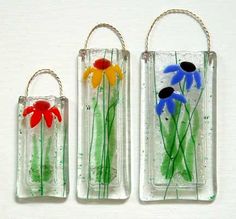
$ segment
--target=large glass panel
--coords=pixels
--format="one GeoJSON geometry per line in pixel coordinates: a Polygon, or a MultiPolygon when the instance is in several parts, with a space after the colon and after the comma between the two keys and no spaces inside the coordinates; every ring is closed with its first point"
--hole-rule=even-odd
{"type": "Polygon", "coordinates": [[[215,53],[208,54],[208,52],[176,52],[153,52],[143,53],[141,60],[141,116],[140,129],[141,135],[140,139],[141,145],[141,150],[140,199],[146,201],[172,199],[180,199],[201,200],[210,201],[215,199],[216,193],[216,57],[215,53]]]}

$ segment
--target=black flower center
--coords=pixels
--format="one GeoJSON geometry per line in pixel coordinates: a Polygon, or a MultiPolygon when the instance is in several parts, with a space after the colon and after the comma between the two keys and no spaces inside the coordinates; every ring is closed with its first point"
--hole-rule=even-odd
{"type": "Polygon", "coordinates": [[[180,66],[184,71],[188,72],[192,72],[196,70],[196,67],[193,63],[185,61],[186,62],[182,62],[181,61],[180,66]]]}
{"type": "Polygon", "coordinates": [[[162,99],[170,97],[174,91],[175,90],[171,87],[166,87],[161,90],[160,91],[158,95],[160,99],[161,98],[162,99]]]}

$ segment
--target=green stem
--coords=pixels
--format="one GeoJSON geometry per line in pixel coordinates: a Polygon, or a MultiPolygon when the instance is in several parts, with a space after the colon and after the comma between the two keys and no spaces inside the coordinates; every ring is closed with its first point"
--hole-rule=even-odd
{"type": "Polygon", "coordinates": [[[40,180],[40,184],[41,190],[40,188],[41,195],[42,197],[44,192],[43,188],[44,190],[43,185],[43,140],[44,142],[43,137],[43,117],[40,123],[40,137],[41,141],[40,150],[40,177],[41,175],[40,180]]]}
{"type": "Polygon", "coordinates": [[[163,143],[164,149],[169,158],[171,159],[171,152],[169,153],[167,149],[166,144],[164,139],[163,128],[161,117],[158,115],[160,127],[161,136],[163,143]]]}
{"type": "MultiPolygon", "coordinates": [[[[107,165],[105,169],[106,178],[107,194],[108,196],[108,192],[109,184],[111,180],[111,162],[114,152],[115,147],[114,146],[115,142],[111,139],[112,137],[113,125],[115,120],[116,112],[116,107],[118,103],[119,99],[119,78],[116,86],[115,97],[111,105],[110,104],[110,97],[108,99],[109,99],[109,101],[107,113],[106,117],[107,125],[107,129],[108,147],[107,154],[106,165],[107,165]]],[[[108,91],[109,97],[110,95],[110,86],[109,88],[109,93],[108,91]]]]}
{"type": "MultiPolygon", "coordinates": [[[[160,130],[163,143],[163,144],[165,151],[171,161],[171,152],[169,153],[167,149],[163,133],[163,131],[161,118],[162,117],[158,116],[159,120],[160,130]]],[[[154,89],[155,95],[154,93],[155,99],[156,104],[157,102],[157,91],[156,86],[157,88],[156,83],[156,77],[155,70],[153,75],[154,77],[154,89]]],[[[171,151],[172,151],[175,140],[175,136],[173,139],[172,147],[171,145],[171,151]]],[[[155,63],[155,58],[153,60],[155,63]]]]}
{"type": "MultiPolygon", "coordinates": [[[[104,186],[103,197],[108,197],[109,188],[110,180],[110,170],[111,166],[110,164],[111,160],[110,153],[110,135],[111,131],[110,126],[110,111],[111,109],[110,104],[111,88],[109,83],[108,86],[108,90],[107,105],[108,107],[105,119],[105,122],[106,126],[104,127],[107,133],[107,148],[104,156],[104,173],[103,180],[104,186]]],[[[113,49],[111,52],[111,62],[112,64],[113,54],[113,49]]],[[[115,118],[111,119],[114,120],[114,119],[115,118]]]]}
{"type": "MultiPolygon", "coordinates": [[[[203,91],[203,89],[202,89],[199,96],[195,106],[193,110],[189,120],[188,125],[184,134],[179,144],[181,145],[187,133],[188,129],[189,125],[190,126],[192,118],[193,118],[193,115],[197,107],[202,95],[203,91]]],[[[165,192],[164,199],[166,198],[167,192],[169,188],[171,182],[174,174],[173,173],[170,178],[167,186],[165,192]]],[[[172,172],[174,173],[174,165],[179,152],[180,146],[178,150],[175,155],[173,161],[172,172]]]]}
{"type": "MultiPolygon", "coordinates": [[[[177,127],[178,126],[174,125],[175,128],[174,135],[172,143],[170,152],[171,156],[168,162],[168,164],[166,174],[166,178],[168,177],[170,162],[171,164],[171,160],[173,160],[172,156],[172,152],[173,152],[176,140],[177,127]]],[[[179,108],[179,110],[177,114],[177,123],[178,125],[178,121],[180,116],[182,105],[182,103],[179,108]]],[[[178,61],[177,60],[177,54],[175,50],[175,59],[176,65],[178,61]]],[[[172,175],[174,173],[171,173],[171,177],[172,175]]]]}
{"type": "Polygon", "coordinates": [[[41,176],[40,177],[39,161],[40,157],[39,159],[40,154],[39,156],[39,151],[38,147],[36,134],[34,134],[33,137],[33,151],[31,167],[31,173],[32,181],[35,182],[40,182],[41,176]]]}
{"type": "Polygon", "coordinates": [[[190,171],[188,167],[187,162],[185,155],[183,146],[181,140],[180,142],[180,137],[178,129],[178,124],[177,124],[175,119],[173,115],[172,118],[175,124],[176,128],[177,135],[179,143],[179,147],[181,151],[183,156],[184,162],[188,175],[188,176],[191,181],[192,177],[190,171]]]}
{"type": "MultiPolygon", "coordinates": [[[[103,177],[103,185],[104,183],[103,198],[107,197],[106,196],[106,192],[108,197],[108,189],[109,181],[107,173],[110,165],[109,164],[110,157],[109,156],[109,133],[107,129],[109,128],[109,114],[108,109],[105,118],[105,125],[104,129],[106,133],[107,131],[107,140],[106,149],[104,149],[104,160],[103,177]]],[[[110,85],[108,85],[108,97],[107,104],[109,107],[110,97],[110,85]]],[[[106,136],[105,134],[105,136],[104,139],[106,136]]]]}
{"type": "Polygon", "coordinates": [[[43,173],[43,181],[46,182],[49,180],[50,180],[52,173],[52,169],[50,161],[50,153],[52,141],[52,136],[50,136],[47,141],[47,145],[46,146],[44,158],[43,173]]]}
{"type": "MultiPolygon", "coordinates": [[[[105,159],[106,143],[106,128],[105,111],[106,102],[105,97],[105,77],[103,73],[103,90],[102,88],[103,96],[103,125],[104,125],[103,130],[103,141],[102,156],[100,168],[99,181],[99,190],[98,197],[100,198],[101,189],[102,179],[101,181],[102,177],[102,173],[103,175],[103,180],[104,178],[105,159]]],[[[103,183],[104,184],[104,188],[105,188],[105,184],[103,183]]]]}
{"type": "MultiPolygon", "coordinates": [[[[110,164],[109,147],[110,140],[109,123],[109,108],[107,111],[107,116],[106,121],[108,125],[107,128],[108,126],[108,134],[107,145],[106,162],[106,168],[104,168],[105,172],[104,173],[104,178],[105,178],[104,182],[106,182],[106,189],[105,188],[104,190],[104,194],[107,189],[107,197],[108,195],[109,182],[110,168],[110,164]],[[107,172],[108,170],[108,174],[107,172]]],[[[109,84],[108,91],[108,107],[110,103],[110,86],[109,84]]],[[[103,195],[105,196],[105,194],[103,195]]]]}
{"type": "MultiPolygon", "coordinates": [[[[103,131],[103,143],[102,154],[100,166],[99,173],[99,188],[98,197],[100,200],[101,186],[101,181],[103,165],[104,153],[106,141],[105,139],[106,135],[105,129],[106,131],[105,125],[106,127],[105,120],[105,78],[103,73],[103,79],[102,77],[103,83],[102,91],[103,93],[103,126],[104,124],[103,131]]],[[[104,53],[104,59],[106,55],[106,49],[104,53]]]]}
{"type": "MultiPolygon", "coordinates": [[[[189,126],[190,126],[194,113],[198,105],[201,98],[203,91],[203,87],[202,89],[199,96],[195,106],[193,109],[192,113],[191,113],[187,128],[186,129],[186,130],[180,142],[182,144],[183,141],[186,136],[186,135],[188,131],[189,126]]],[[[176,158],[176,155],[175,156],[176,158]]]]}
{"type": "Polygon", "coordinates": [[[172,171],[171,176],[168,182],[167,186],[165,190],[164,197],[164,201],[166,199],[167,193],[170,185],[173,177],[174,175],[175,164],[176,158],[173,160],[172,169],[172,171]]]}
{"type": "MultiPolygon", "coordinates": [[[[190,126],[190,130],[191,138],[193,143],[194,151],[195,169],[196,185],[196,189],[197,201],[198,199],[198,177],[197,162],[197,158],[196,145],[195,140],[193,135],[192,126],[190,122],[189,128],[190,126]]],[[[188,118],[190,121],[190,113],[186,105],[184,105],[185,107],[186,113],[187,111],[188,118]]],[[[182,93],[184,96],[184,87],[183,89],[180,82],[179,85],[179,86],[182,93]]],[[[175,52],[176,65],[178,62],[177,57],[177,53],[175,52]]],[[[184,83],[185,85],[185,82],[184,83]]]]}
{"type": "MultiPolygon", "coordinates": [[[[162,122],[160,116],[158,116],[159,120],[160,130],[163,143],[165,151],[166,151],[166,153],[171,160],[171,156],[167,149],[166,144],[164,138],[162,126],[162,122]]],[[[157,96],[156,81],[156,77],[155,70],[153,75],[154,77],[154,89],[155,95],[154,93],[155,99],[156,105],[157,103],[157,96]]],[[[152,60],[155,61],[155,58],[152,60]]]]}
{"type": "MultiPolygon", "coordinates": [[[[193,135],[193,132],[191,122],[189,125],[191,138],[193,143],[194,151],[195,168],[196,186],[196,190],[197,199],[198,201],[198,174],[197,165],[198,167],[197,162],[197,157],[196,144],[195,139],[193,135]]],[[[185,104],[185,109],[187,113],[188,117],[189,121],[190,119],[190,113],[186,105],[185,104]]],[[[181,85],[179,82],[179,86],[182,93],[184,94],[184,87],[183,89],[181,85]]]]}
{"type": "MultiPolygon", "coordinates": [[[[174,118],[173,122],[174,120],[174,131],[173,129],[174,134],[171,146],[170,153],[170,159],[168,161],[167,169],[166,174],[166,178],[168,178],[169,174],[169,170],[171,162],[172,159],[173,161],[173,154],[172,154],[173,152],[176,140],[177,128],[179,127],[177,126],[179,119],[182,105],[182,103],[179,107],[179,111],[177,113],[177,118],[176,122],[174,118]]],[[[170,175],[172,176],[172,172],[170,175]]],[[[173,130],[168,130],[171,131],[173,130]]]]}
{"type": "Polygon", "coordinates": [[[94,106],[93,114],[92,125],[91,138],[89,150],[88,170],[88,177],[87,194],[87,200],[89,197],[90,190],[91,176],[91,155],[93,143],[94,135],[95,118],[96,110],[98,105],[98,101],[99,91],[100,87],[97,88],[96,102],[94,106]]]}

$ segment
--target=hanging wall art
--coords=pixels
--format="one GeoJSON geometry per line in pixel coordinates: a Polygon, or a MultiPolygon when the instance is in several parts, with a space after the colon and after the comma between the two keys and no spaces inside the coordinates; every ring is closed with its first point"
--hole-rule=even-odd
{"type": "Polygon", "coordinates": [[[130,58],[129,53],[125,48],[124,40],[118,30],[108,24],[99,24],[93,28],[89,34],[85,44],[85,48],[80,50],[78,61],[78,169],[77,194],[79,199],[128,199],[130,192],[130,125],[129,78],[130,70],[129,66],[130,58]],[[93,32],[98,28],[107,28],[113,31],[118,37],[122,45],[122,49],[87,49],[88,40],[93,32]]]}
{"type": "Polygon", "coordinates": [[[36,72],[31,78],[28,83],[25,96],[20,96],[18,104],[18,158],[17,181],[17,198],[43,197],[51,197],[66,198],[69,190],[68,163],[68,99],[62,95],[62,84],[58,76],[52,71],[48,69],[43,69],[36,72]],[[29,96],[28,93],[29,87],[32,81],[41,74],[46,74],[50,75],[57,80],[60,90],[60,96],[29,96]]]}
{"type": "Polygon", "coordinates": [[[198,200],[211,201],[215,199],[216,193],[216,54],[210,48],[210,34],[200,18],[195,14],[187,10],[179,9],[172,9],[163,13],[155,19],[148,33],[146,40],[146,50],[142,53],[141,62],[141,97],[140,105],[141,109],[140,118],[140,199],[144,201],[166,200],[171,199],[198,200]],[[156,22],[170,14],[183,14],[191,17],[200,24],[207,38],[208,51],[149,51],[148,42],[151,31],[156,22]]]}

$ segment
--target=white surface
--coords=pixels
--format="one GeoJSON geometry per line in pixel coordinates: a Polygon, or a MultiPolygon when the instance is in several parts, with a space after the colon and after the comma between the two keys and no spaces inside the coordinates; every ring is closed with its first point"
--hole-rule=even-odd
{"type": "MultiPolygon", "coordinates": [[[[236,137],[235,133],[236,125],[235,103],[236,83],[235,57],[236,47],[236,17],[235,13],[236,5],[235,0],[175,0],[170,1],[158,0],[123,0],[109,1],[99,0],[95,1],[75,0],[41,1],[19,0],[0,0],[0,101],[0,124],[0,219],[32,219],[41,218],[45,219],[80,218],[169,218],[236,218],[236,212],[235,208],[236,182],[236,137]],[[212,46],[218,55],[218,177],[219,191],[215,202],[211,204],[140,204],[138,198],[138,171],[139,163],[138,128],[139,58],[144,46],[145,35],[153,19],[163,11],[170,8],[188,8],[202,17],[210,31],[212,36],[212,46]],[[99,22],[107,22],[112,24],[120,30],[124,37],[128,48],[131,52],[132,74],[131,72],[132,140],[132,193],[130,199],[122,204],[87,204],[79,203],[76,199],[76,116],[76,59],[79,49],[83,47],[86,36],[92,27],[99,22]],[[37,70],[44,67],[54,69],[60,76],[64,85],[65,94],[70,100],[70,179],[71,191],[68,199],[62,203],[41,203],[35,202],[19,203],[15,200],[16,144],[16,105],[19,95],[23,95],[27,80],[37,70]]],[[[150,48],[163,50],[174,49],[198,50],[206,48],[205,38],[198,25],[189,18],[182,16],[171,15],[162,21],[155,29],[151,37],[150,48]]],[[[115,36],[105,30],[96,32],[89,46],[120,46],[115,36]]],[[[50,86],[47,93],[55,93],[56,85],[51,79],[46,85],[44,79],[37,83],[37,88],[50,86]]],[[[37,92],[35,88],[31,92],[37,92]]]]}

